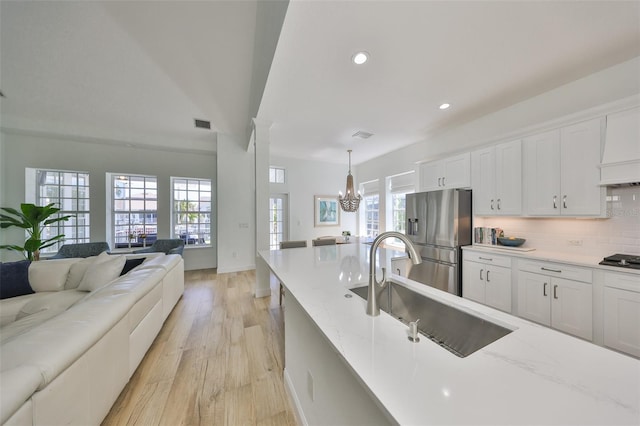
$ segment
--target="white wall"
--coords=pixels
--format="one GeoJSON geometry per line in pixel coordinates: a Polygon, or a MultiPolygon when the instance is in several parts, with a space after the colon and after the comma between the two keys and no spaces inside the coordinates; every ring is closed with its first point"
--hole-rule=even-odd
{"type": "MultiPolygon", "coordinates": [[[[123,144],[116,145],[105,141],[87,141],[70,137],[38,134],[30,132],[17,132],[4,129],[2,133],[4,148],[2,155],[4,164],[0,176],[3,191],[2,206],[18,207],[25,199],[25,167],[88,171],[90,175],[90,203],[91,225],[90,229],[92,241],[106,241],[106,200],[107,194],[106,173],[137,173],[157,176],[160,190],[158,196],[158,238],[169,238],[171,226],[170,176],[188,177],[216,179],[216,158],[215,154],[177,152],[177,151],[143,149],[123,144]]],[[[213,268],[217,266],[217,249],[215,243],[211,248],[188,248],[184,249],[185,269],[194,269],[213,268]]],[[[20,230],[16,229],[6,233],[6,238],[19,243],[24,242],[24,235],[20,230]]],[[[15,259],[14,255],[2,249],[0,255],[4,259],[15,259]]],[[[212,231],[215,240],[216,232],[214,227],[212,231]]]]}
{"type": "MultiPolygon", "coordinates": [[[[640,94],[640,57],[604,70],[476,120],[434,136],[428,139],[355,166],[357,183],[378,179],[383,183],[386,177],[409,170],[416,170],[416,162],[446,157],[451,154],[471,150],[483,145],[504,140],[546,123],[592,108],[640,94]]],[[[575,235],[580,236],[582,232],[581,224],[565,226],[565,230],[574,229],[575,235]]],[[[386,207],[381,196],[380,215],[380,224],[386,223],[386,217],[383,217],[386,207]]],[[[542,220],[538,223],[549,225],[550,221],[542,220]]],[[[562,220],[565,225],[572,221],[568,219],[562,220]]]]}
{"type": "Polygon", "coordinates": [[[270,194],[288,194],[289,202],[289,240],[307,240],[310,245],[310,240],[323,236],[340,236],[344,230],[350,231],[352,235],[357,235],[357,213],[350,213],[340,212],[340,226],[328,226],[314,227],[314,195],[337,196],[339,191],[345,192],[346,178],[348,171],[348,166],[314,161],[271,156],[271,166],[286,168],[286,184],[270,184],[270,194]]]}
{"type": "Polygon", "coordinates": [[[256,257],[255,240],[255,217],[254,174],[253,153],[246,150],[247,144],[235,140],[227,135],[218,134],[218,169],[218,272],[223,273],[254,269],[256,257]]]}

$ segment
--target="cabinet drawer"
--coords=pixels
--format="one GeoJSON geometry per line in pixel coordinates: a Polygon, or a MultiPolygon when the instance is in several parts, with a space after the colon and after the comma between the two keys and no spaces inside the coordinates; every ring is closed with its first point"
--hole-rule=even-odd
{"type": "Polygon", "coordinates": [[[519,270],[552,276],[581,282],[592,283],[592,270],[588,268],[581,268],[562,264],[525,260],[519,262],[519,270]]]}
{"type": "Polygon", "coordinates": [[[640,293],[640,275],[632,274],[625,274],[609,272],[605,272],[604,277],[604,285],[607,287],[619,288],[620,289],[638,292],[640,293]]]}
{"type": "Polygon", "coordinates": [[[464,260],[483,263],[490,265],[494,265],[509,268],[511,267],[511,258],[506,256],[502,256],[491,253],[485,253],[469,251],[464,251],[464,260]]]}

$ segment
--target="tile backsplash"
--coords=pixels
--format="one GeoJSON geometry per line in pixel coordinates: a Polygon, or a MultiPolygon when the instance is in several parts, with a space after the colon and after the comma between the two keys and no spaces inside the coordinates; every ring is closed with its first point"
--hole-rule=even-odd
{"type": "Polygon", "coordinates": [[[627,187],[623,188],[609,188],[607,202],[607,219],[601,219],[496,217],[474,217],[474,226],[497,227],[504,229],[505,236],[513,236],[526,238],[526,246],[538,249],[559,252],[568,252],[579,255],[602,257],[616,253],[635,254],[640,255],[640,187],[627,187]]]}

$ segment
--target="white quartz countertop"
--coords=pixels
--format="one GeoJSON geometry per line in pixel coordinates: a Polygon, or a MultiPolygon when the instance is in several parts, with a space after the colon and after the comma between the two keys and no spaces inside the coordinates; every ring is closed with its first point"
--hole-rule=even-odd
{"type": "MultiPolygon", "coordinates": [[[[368,277],[368,253],[371,245],[351,244],[260,252],[289,294],[296,298],[336,351],[379,403],[397,423],[405,425],[481,424],[592,425],[640,424],[640,361],[550,329],[473,302],[397,276],[395,280],[423,294],[514,330],[513,332],[464,358],[460,358],[424,337],[417,344],[407,340],[407,326],[383,312],[377,318],[365,315],[366,302],[357,296],[346,298],[350,288],[366,284],[368,277]]],[[[386,264],[400,253],[381,250],[379,263],[386,264]]]]}

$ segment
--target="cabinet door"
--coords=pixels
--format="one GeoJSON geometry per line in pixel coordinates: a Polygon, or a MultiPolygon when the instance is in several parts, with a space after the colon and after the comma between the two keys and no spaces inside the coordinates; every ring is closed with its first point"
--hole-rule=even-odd
{"type": "Polygon", "coordinates": [[[521,317],[534,321],[547,326],[551,326],[550,303],[551,278],[543,275],[520,271],[518,273],[518,310],[517,314],[521,317]]]}
{"type": "Polygon", "coordinates": [[[522,213],[522,163],[521,140],[515,141],[495,146],[495,205],[498,214],[507,215],[518,215],[522,213]]]}
{"type": "Polygon", "coordinates": [[[495,194],[496,178],[495,147],[488,148],[473,152],[471,164],[472,172],[472,181],[474,210],[474,214],[487,216],[496,214],[495,194]]]}
{"type": "Polygon", "coordinates": [[[601,127],[602,119],[596,119],[566,127],[561,129],[561,199],[560,203],[562,215],[586,215],[597,216],[602,214],[605,187],[600,187],[601,139],[601,127]]]}
{"type": "Polygon", "coordinates": [[[420,182],[421,186],[420,191],[429,191],[443,189],[442,183],[443,173],[443,164],[438,161],[434,162],[426,163],[421,164],[419,168],[420,172],[420,182]]]}
{"type": "Polygon", "coordinates": [[[465,298],[481,303],[485,304],[485,280],[484,275],[486,271],[486,265],[480,263],[465,261],[463,261],[463,273],[462,296],[465,298]]]}
{"type": "Polygon", "coordinates": [[[524,148],[523,163],[523,187],[525,212],[530,215],[547,216],[560,215],[560,134],[559,130],[555,130],[523,139],[524,148]]]}
{"type": "Polygon", "coordinates": [[[442,160],[443,164],[443,179],[442,183],[445,188],[467,188],[471,187],[470,153],[469,152],[449,158],[442,160]]]}
{"type": "Polygon", "coordinates": [[[558,278],[552,278],[552,283],[551,323],[552,327],[584,339],[592,341],[592,313],[593,309],[592,300],[592,286],[589,284],[558,278]]]}
{"type": "Polygon", "coordinates": [[[640,358],[640,293],[614,288],[604,287],[604,345],[627,353],[640,358]]]}
{"type": "Polygon", "coordinates": [[[488,268],[485,274],[485,303],[490,306],[511,313],[511,268],[493,267],[494,266],[488,268]]]}

